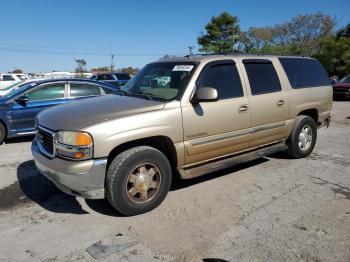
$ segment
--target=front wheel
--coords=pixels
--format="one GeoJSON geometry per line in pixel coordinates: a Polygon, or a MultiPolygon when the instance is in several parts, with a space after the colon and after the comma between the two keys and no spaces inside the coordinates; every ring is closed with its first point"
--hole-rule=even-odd
{"type": "Polygon", "coordinates": [[[164,154],[157,149],[147,146],[139,146],[125,151],[116,156],[108,168],[106,179],[106,196],[111,205],[118,211],[126,216],[135,215],[147,212],[155,208],[161,204],[165,198],[170,188],[172,175],[170,163],[164,154]]]}
{"type": "Polygon", "coordinates": [[[287,139],[288,151],[289,155],[295,158],[303,158],[309,155],[312,151],[316,143],[317,137],[317,129],[315,121],[311,117],[302,115],[297,117],[290,136],[288,140],[287,139]]]}

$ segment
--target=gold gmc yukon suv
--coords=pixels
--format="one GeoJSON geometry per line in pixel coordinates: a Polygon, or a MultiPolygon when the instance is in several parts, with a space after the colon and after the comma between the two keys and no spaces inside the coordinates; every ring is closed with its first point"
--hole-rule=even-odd
{"type": "Polygon", "coordinates": [[[280,151],[285,151],[295,158],[307,157],[315,146],[318,128],[329,125],[332,102],[332,88],[325,70],[316,59],[300,57],[233,54],[229,55],[205,55],[158,61],[148,64],[120,90],[120,94],[96,97],[49,109],[39,114],[36,120],[37,134],[32,146],[32,151],[37,168],[60,189],[68,194],[95,199],[106,197],[112,206],[124,215],[140,214],[156,208],[165,198],[169,190],[173,176],[178,175],[183,179],[188,179],[280,151]]]}

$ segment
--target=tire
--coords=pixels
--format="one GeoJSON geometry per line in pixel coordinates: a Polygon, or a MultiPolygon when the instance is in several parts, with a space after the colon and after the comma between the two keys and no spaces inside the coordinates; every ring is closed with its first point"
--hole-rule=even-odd
{"type": "Polygon", "coordinates": [[[172,173],[170,163],[163,153],[156,149],[148,146],[140,146],[125,151],[116,156],[109,166],[107,173],[105,186],[107,199],[112,206],[123,215],[130,216],[144,213],[154,209],[162,203],[170,189],[172,177],[172,173]]]}
{"type": "Polygon", "coordinates": [[[0,145],[2,144],[6,137],[6,128],[0,121],[0,145]]]}
{"type": "Polygon", "coordinates": [[[312,152],[317,140],[317,129],[315,121],[311,117],[302,115],[297,117],[295,122],[290,136],[287,141],[288,150],[287,151],[290,156],[294,158],[303,158],[308,156],[312,152]]]}

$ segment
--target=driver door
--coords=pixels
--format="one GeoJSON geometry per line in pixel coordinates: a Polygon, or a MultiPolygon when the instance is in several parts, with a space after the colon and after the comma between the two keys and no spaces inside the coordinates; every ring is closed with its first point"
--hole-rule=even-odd
{"type": "Polygon", "coordinates": [[[185,156],[186,165],[193,164],[231,154],[248,148],[251,135],[250,128],[250,105],[241,81],[240,74],[233,60],[223,60],[209,63],[203,69],[196,83],[196,88],[207,87],[211,87],[216,89],[218,93],[218,101],[214,102],[201,102],[197,104],[188,103],[182,107],[185,147],[186,151],[185,156]]]}
{"type": "Polygon", "coordinates": [[[43,110],[56,105],[66,103],[65,95],[66,91],[66,82],[56,82],[54,83],[40,86],[26,93],[25,95],[28,99],[28,101],[19,103],[14,100],[12,107],[12,117],[14,124],[15,128],[19,134],[34,133],[35,129],[35,118],[37,114],[43,110]]]}

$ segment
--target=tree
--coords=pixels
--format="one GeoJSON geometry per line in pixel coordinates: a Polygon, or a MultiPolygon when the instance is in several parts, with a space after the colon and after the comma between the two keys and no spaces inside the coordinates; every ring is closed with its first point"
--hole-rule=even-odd
{"type": "Polygon", "coordinates": [[[300,15],[294,17],[289,21],[270,27],[251,27],[246,34],[246,38],[244,41],[246,52],[269,53],[284,54],[313,55],[319,52],[322,44],[322,40],[334,34],[335,20],[331,16],[320,13],[314,13],[316,14],[300,15]]]}
{"type": "Polygon", "coordinates": [[[228,53],[236,51],[235,44],[237,44],[241,34],[240,28],[238,24],[238,18],[235,16],[233,16],[226,12],[225,12],[217,16],[213,16],[210,22],[205,26],[206,34],[202,33],[197,39],[198,43],[201,47],[199,50],[203,52],[214,53],[228,53]]]}
{"type": "Polygon", "coordinates": [[[106,66],[102,66],[104,67],[91,68],[91,73],[99,73],[108,72],[110,71],[110,67],[106,66]]]}
{"type": "Polygon", "coordinates": [[[342,37],[350,37],[350,23],[346,25],[346,26],[339,30],[338,31],[336,34],[336,38],[338,39],[342,37]]]}
{"type": "Polygon", "coordinates": [[[86,66],[87,63],[86,60],[82,59],[75,59],[75,61],[77,64],[76,73],[79,73],[81,78],[82,77],[83,77],[84,68],[82,67],[86,66]]]}
{"type": "Polygon", "coordinates": [[[332,35],[335,24],[335,20],[328,15],[325,15],[321,13],[315,13],[317,14],[304,15],[300,15],[293,17],[290,23],[290,27],[291,37],[294,45],[296,49],[297,54],[302,55],[302,54],[311,55],[318,52],[320,47],[320,43],[322,40],[324,38],[332,35]]]}
{"type": "Polygon", "coordinates": [[[13,70],[12,73],[16,74],[20,74],[23,73],[23,70],[17,68],[13,70]]]}
{"type": "Polygon", "coordinates": [[[119,72],[126,73],[130,75],[134,75],[138,73],[140,70],[139,68],[127,67],[126,68],[122,68],[117,71],[119,72]]]}
{"type": "Polygon", "coordinates": [[[349,24],[338,31],[335,36],[332,36],[322,39],[320,51],[313,56],[321,62],[327,71],[329,75],[336,75],[340,78],[344,77],[345,75],[349,74],[350,70],[350,33],[349,35],[350,24],[349,24]]]}

